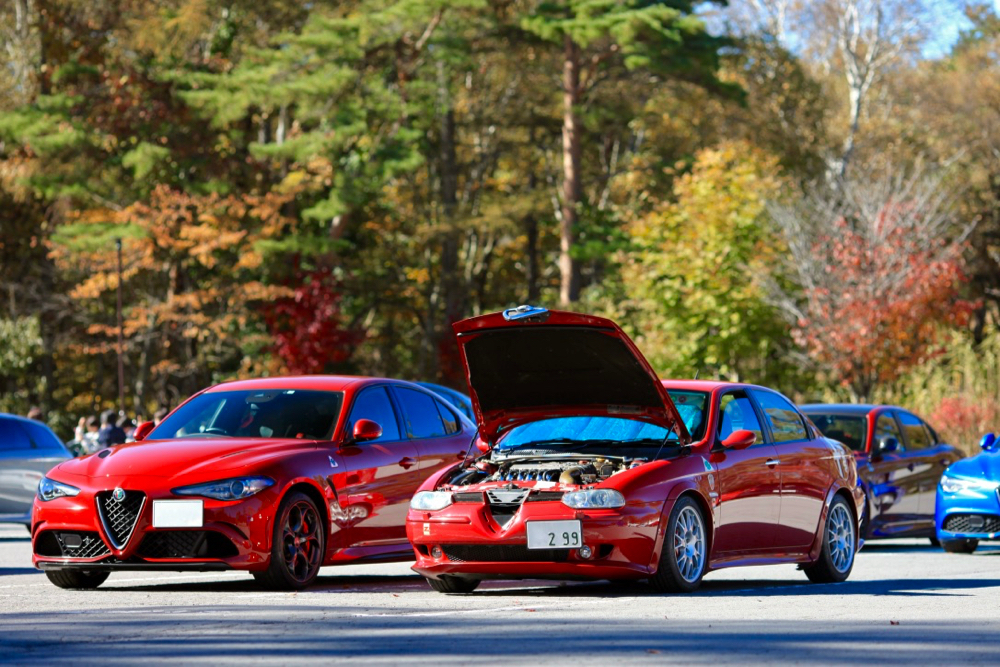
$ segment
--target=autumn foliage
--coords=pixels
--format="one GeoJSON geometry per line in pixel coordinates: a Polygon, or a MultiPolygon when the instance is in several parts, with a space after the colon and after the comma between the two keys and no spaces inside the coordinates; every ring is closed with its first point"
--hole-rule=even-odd
{"type": "Polygon", "coordinates": [[[935,355],[943,326],[964,326],[975,304],[958,298],[959,288],[964,278],[959,245],[948,245],[947,240],[920,233],[921,214],[908,203],[889,202],[870,220],[839,218],[829,234],[821,235],[811,244],[812,259],[818,268],[803,291],[806,302],[797,323],[795,338],[814,358],[827,365],[843,385],[849,387],[858,398],[866,399],[877,384],[892,382],[911,367],[935,355]]]}
{"type": "Polygon", "coordinates": [[[286,281],[291,293],[275,301],[265,309],[265,320],[269,332],[273,338],[273,349],[291,373],[310,374],[333,372],[350,358],[355,348],[363,338],[362,332],[343,324],[340,289],[329,269],[317,269],[309,272],[296,271],[293,279],[297,284],[291,285],[286,281]]]}

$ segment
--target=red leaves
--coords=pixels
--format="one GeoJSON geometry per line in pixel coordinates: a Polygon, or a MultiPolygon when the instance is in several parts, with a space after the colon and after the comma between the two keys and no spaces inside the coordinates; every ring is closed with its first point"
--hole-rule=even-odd
{"type": "Polygon", "coordinates": [[[269,331],[274,339],[274,351],[284,362],[292,374],[311,374],[330,372],[332,366],[345,362],[363,338],[362,332],[343,327],[340,307],[341,295],[337,282],[327,269],[308,272],[295,271],[294,277],[285,282],[293,291],[293,296],[276,300],[265,312],[265,320],[269,331]]]}
{"type": "Polygon", "coordinates": [[[824,268],[822,280],[806,291],[807,309],[795,333],[797,339],[813,357],[827,365],[846,385],[852,387],[860,398],[865,398],[876,384],[894,381],[910,367],[937,354],[935,347],[942,325],[960,326],[966,323],[974,305],[957,298],[958,288],[965,278],[958,247],[947,247],[944,240],[920,234],[918,214],[903,205],[888,202],[869,227],[857,229],[843,217],[834,224],[832,233],[816,241],[811,254],[824,268]]]}

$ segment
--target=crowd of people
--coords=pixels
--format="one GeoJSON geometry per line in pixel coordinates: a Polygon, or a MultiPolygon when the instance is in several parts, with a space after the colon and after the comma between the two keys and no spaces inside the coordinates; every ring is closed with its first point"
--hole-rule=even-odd
{"type": "MultiPolygon", "coordinates": [[[[133,434],[138,424],[145,420],[141,417],[131,418],[126,413],[108,409],[99,414],[80,417],[74,432],[74,438],[65,445],[77,455],[89,454],[115,445],[133,441],[133,434]]],[[[31,407],[26,416],[30,419],[44,422],[44,412],[38,407],[31,407]]],[[[158,424],[170,411],[165,408],[160,408],[153,415],[153,424],[158,424]]]]}

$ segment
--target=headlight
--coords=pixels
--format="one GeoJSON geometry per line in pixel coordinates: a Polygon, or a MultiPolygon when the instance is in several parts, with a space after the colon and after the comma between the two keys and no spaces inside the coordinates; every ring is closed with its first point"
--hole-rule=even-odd
{"type": "Polygon", "coordinates": [[[980,493],[994,491],[998,486],[999,482],[986,480],[945,475],[941,478],[940,485],[941,490],[945,493],[953,494],[964,493],[980,493]]]}
{"type": "Polygon", "coordinates": [[[439,510],[452,504],[452,493],[448,492],[432,491],[423,491],[418,493],[410,500],[410,506],[412,509],[430,511],[439,510]]]}
{"type": "Polygon", "coordinates": [[[562,503],[572,508],[578,509],[593,508],[619,508],[625,506],[625,497],[619,492],[612,489],[591,489],[567,493],[562,496],[562,503]]]}
{"type": "Polygon", "coordinates": [[[174,495],[191,496],[201,496],[225,501],[245,499],[273,485],[275,480],[265,477],[241,477],[176,488],[171,491],[174,495]]]}
{"type": "Polygon", "coordinates": [[[44,476],[40,481],[37,490],[37,497],[42,501],[49,501],[61,497],[72,497],[80,494],[80,489],[51,479],[44,476]]]}

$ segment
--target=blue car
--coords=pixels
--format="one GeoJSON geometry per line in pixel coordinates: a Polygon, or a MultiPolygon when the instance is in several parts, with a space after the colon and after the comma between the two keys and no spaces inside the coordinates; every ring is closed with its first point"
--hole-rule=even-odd
{"type": "Polygon", "coordinates": [[[971,553],[977,549],[980,540],[990,540],[1000,538],[1000,442],[992,432],[983,436],[980,445],[983,451],[979,454],[956,462],[947,469],[941,479],[937,489],[936,504],[936,525],[937,537],[944,550],[953,553],[971,553]]]}

